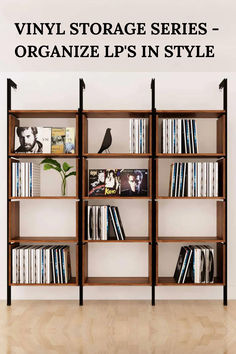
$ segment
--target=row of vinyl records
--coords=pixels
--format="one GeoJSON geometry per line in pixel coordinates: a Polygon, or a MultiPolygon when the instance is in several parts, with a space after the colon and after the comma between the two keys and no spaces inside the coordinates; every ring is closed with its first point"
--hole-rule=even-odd
{"type": "Polygon", "coordinates": [[[162,153],[198,153],[198,146],[197,127],[195,119],[163,119],[162,126],[162,153]]]}
{"type": "Polygon", "coordinates": [[[28,162],[12,162],[12,197],[34,197],[40,195],[40,165],[36,163],[28,162]]]}
{"type": "Polygon", "coordinates": [[[69,246],[19,246],[12,249],[12,283],[31,284],[68,283],[71,277],[71,268],[69,246]]]}
{"type": "Polygon", "coordinates": [[[187,163],[175,163],[171,165],[170,180],[169,197],[183,197],[185,196],[190,197],[218,197],[218,162],[197,162],[195,163],[189,162],[187,163]]]}
{"type": "Polygon", "coordinates": [[[185,246],[181,247],[176,267],[174,275],[174,278],[177,283],[214,283],[214,249],[209,246],[185,246]]]}
{"type": "Polygon", "coordinates": [[[124,240],[125,238],[125,234],[118,207],[113,206],[104,206],[87,206],[88,227],[87,232],[87,240],[107,240],[111,239],[124,240]]]}
{"type": "Polygon", "coordinates": [[[147,149],[148,143],[148,135],[149,137],[148,128],[148,121],[149,120],[141,118],[143,119],[131,119],[129,120],[130,134],[130,145],[129,149],[130,153],[147,153],[148,151],[148,147],[147,149]]]}

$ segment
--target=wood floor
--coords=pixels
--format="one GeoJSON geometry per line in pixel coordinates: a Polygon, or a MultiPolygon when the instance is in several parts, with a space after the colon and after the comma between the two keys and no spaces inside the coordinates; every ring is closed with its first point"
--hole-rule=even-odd
{"type": "Polygon", "coordinates": [[[0,302],[0,354],[10,353],[19,354],[32,353],[36,354],[59,353],[73,354],[78,353],[101,354],[110,353],[122,354],[126,353],[143,354],[149,353],[182,354],[206,353],[211,354],[236,353],[236,301],[230,301],[228,307],[223,307],[221,301],[158,301],[156,307],[152,307],[148,301],[86,301],[84,307],[79,307],[77,301],[13,301],[12,307],[7,307],[5,302],[0,302]]]}

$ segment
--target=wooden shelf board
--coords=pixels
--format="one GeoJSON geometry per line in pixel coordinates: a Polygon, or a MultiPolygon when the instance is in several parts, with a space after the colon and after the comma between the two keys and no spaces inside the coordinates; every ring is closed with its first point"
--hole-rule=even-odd
{"type": "Polygon", "coordinates": [[[226,155],[222,153],[199,153],[195,154],[185,153],[178,154],[162,153],[158,153],[157,152],[156,157],[161,158],[216,158],[225,157],[226,155]]]}
{"type": "Polygon", "coordinates": [[[136,118],[134,117],[140,118],[144,117],[149,118],[147,117],[151,116],[152,112],[151,110],[84,110],[83,113],[89,118],[114,118],[136,118]]]}
{"type": "Polygon", "coordinates": [[[10,109],[9,114],[12,114],[18,118],[75,118],[78,113],[78,110],[11,110],[10,109]]]}
{"type": "Polygon", "coordinates": [[[55,154],[47,153],[49,154],[39,153],[32,153],[34,154],[26,153],[11,153],[7,156],[17,158],[30,158],[28,159],[35,158],[43,158],[47,157],[56,158],[54,157],[61,158],[77,158],[78,156],[78,154],[55,154]]]}
{"type": "Polygon", "coordinates": [[[193,243],[198,242],[207,243],[211,243],[211,242],[215,243],[220,242],[218,243],[225,242],[221,239],[216,238],[218,237],[200,237],[196,236],[192,237],[182,237],[179,236],[175,237],[158,237],[157,242],[160,243],[168,243],[181,242],[186,243],[184,242],[193,243]]]}
{"type": "Polygon", "coordinates": [[[223,199],[223,200],[226,198],[222,197],[176,197],[160,196],[156,196],[156,199],[168,199],[172,200],[172,199],[174,200],[181,199],[179,200],[184,199],[196,199],[194,200],[203,199],[208,199],[212,200],[210,199],[216,200],[223,199]]]}
{"type": "Polygon", "coordinates": [[[128,199],[132,200],[135,199],[146,200],[151,199],[151,196],[142,196],[138,197],[134,196],[99,196],[93,197],[83,196],[83,199],[87,200],[94,199],[109,199],[107,200],[112,199],[128,199]]]}
{"type": "Polygon", "coordinates": [[[225,114],[225,110],[158,110],[157,113],[158,117],[163,118],[218,118],[222,115],[225,114]]]}
{"type": "Polygon", "coordinates": [[[146,286],[151,285],[151,283],[148,277],[88,277],[84,283],[84,286],[146,286]]]}
{"type": "Polygon", "coordinates": [[[79,241],[74,237],[63,237],[65,236],[59,237],[46,237],[40,236],[42,237],[21,237],[14,239],[12,239],[8,242],[13,243],[66,243],[64,244],[71,243],[75,243],[75,244],[79,241]]]}
{"type": "Polygon", "coordinates": [[[216,282],[212,283],[182,283],[178,284],[173,277],[159,277],[157,284],[157,286],[222,286],[225,284],[222,282],[218,280],[220,279],[215,278],[214,281],[216,282]]]}
{"type": "Polygon", "coordinates": [[[148,158],[152,156],[152,154],[148,153],[139,154],[127,153],[104,153],[100,154],[96,153],[85,153],[84,152],[83,157],[90,158],[148,158]]]}
{"type": "Polygon", "coordinates": [[[37,197],[10,197],[11,200],[15,200],[28,199],[73,199],[77,200],[79,198],[75,196],[63,196],[65,197],[61,196],[39,196],[37,197]]]}
{"type": "Polygon", "coordinates": [[[85,240],[82,242],[89,243],[125,243],[134,242],[139,243],[137,242],[147,243],[152,241],[147,237],[126,237],[125,240],[117,240],[113,239],[105,240],[85,240]]]}
{"type": "Polygon", "coordinates": [[[59,283],[54,284],[56,283],[44,284],[46,283],[40,284],[42,283],[38,284],[30,284],[32,283],[28,284],[14,283],[10,283],[11,286],[78,286],[78,282],[77,282],[75,277],[72,277],[69,283],[61,283],[57,284],[59,283]]]}

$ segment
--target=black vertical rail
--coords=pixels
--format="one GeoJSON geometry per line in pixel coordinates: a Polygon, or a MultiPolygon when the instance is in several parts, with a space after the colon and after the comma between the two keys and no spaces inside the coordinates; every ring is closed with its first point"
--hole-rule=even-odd
{"type": "Polygon", "coordinates": [[[227,120],[227,79],[223,79],[219,86],[219,89],[223,89],[223,108],[225,111],[225,275],[224,273],[225,279],[225,284],[223,287],[223,302],[224,306],[227,306],[228,297],[227,280],[227,224],[228,220],[227,215],[227,203],[228,205],[227,196],[227,141],[228,143],[227,136],[227,130],[228,132],[227,125],[228,127],[227,120]]]}
{"type": "Polygon", "coordinates": [[[156,158],[155,160],[156,152],[156,119],[155,96],[155,79],[151,79],[151,98],[152,120],[152,152],[151,150],[152,156],[152,192],[151,190],[152,196],[152,306],[155,306],[155,297],[156,275],[156,200],[155,202],[156,196],[156,158]]]}
{"type": "Polygon", "coordinates": [[[78,181],[79,193],[79,209],[78,221],[79,243],[79,260],[78,264],[79,270],[78,268],[79,278],[79,301],[81,307],[83,304],[83,243],[82,234],[83,212],[83,201],[82,197],[83,177],[82,173],[83,169],[83,148],[82,150],[83,142],[83,121],[82,117],[83,113],[83,92],[85,88],[85,84],[83,80],[84,79],[79,79],[79,107],[78,111],[79,123],[79,133],[78,131],[79,142],[78,147],[79,145],[79,165],[78,181]]]}
{"type": "Polygon", "coordinates": [[[11,290],[10,281],[9,264],[10,256],[9,251],[10,253],[9,246],[9,168],[8,163],[9,163],[8,159],[9,147],[9,112],[11,109],[11,89],[17,89],[17,85],[10,79],[8,77],[7,82],[7,306],[11,306],[11,290]]]}

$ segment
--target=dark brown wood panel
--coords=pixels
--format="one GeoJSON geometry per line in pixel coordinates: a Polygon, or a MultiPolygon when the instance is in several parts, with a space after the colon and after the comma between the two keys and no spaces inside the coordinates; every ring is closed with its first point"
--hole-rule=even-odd
{"type": "Polygon", "coordinates": [[[9,240],[13,240],[19,238],[20,226],[20,202],[16,201],[14,202],[10,202],[8,203],[9,213],[9,240]]]}
{"type": "Polygon", "coordinates": [[[225,122],[226,116],[224,115],[223,114],[221,118],[217,120],[217,152],[220,153],[225,154],[226,148],[226,139],[225,122]]]}
{"type": "Polygon", "coordinates": [[[225,241],[225,218],[226,208],[225,210],[226,203],[221,201],[218,201],[217,204],[217,239],[220,240],[225,241]]]}

